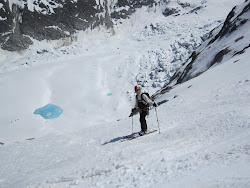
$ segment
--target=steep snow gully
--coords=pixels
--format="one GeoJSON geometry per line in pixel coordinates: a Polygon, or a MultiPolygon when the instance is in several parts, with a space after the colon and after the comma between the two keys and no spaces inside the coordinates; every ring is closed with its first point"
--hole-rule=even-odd
{"type": "MultiPolygon", "coordinates": [[[[154,14],[147,9],[140,9],[130,18],[116,28],[116,35],[112,36],[102,31],[95,30],[79,34],[77,41],[69,46],[54,48],[55,42],[35,42],[31,49],[21,53],[0,51],[2,57],[0,71],[0,188],[36,187],[55,188],[82,187],[135,187],[172,188],[189,187],[196,188],[233,187],[245,188],[250,187],[250,68],[249,59],[250,55],[249,42],[249,1],[243,1],[234,9],[234,16],[225,17],[239,1],[202,1],[203,8],[192,11],[201,2],[194,0],[188,0],[189,6],[185,8],[185,3],[178,14],[166,17],[155,10],[154,14]],[[158,120],[155,109],[151,110],[147,122],[150,130],[161,128],[160,131],[125,142],[121,142],[123,137],[140,130],[138,115],[131,118],[127,117],[135,102],[133,88],[134,84],[141,84],[144,89],[156,97],[155,101],[169,100],[157,108],[158,120]],[[207,39],[196,51],[196,55],[188,59],[188,49],[176,52],[174,56],[168,56],[173,52],[168,49],[179,49],[185,41],[184,37],[189,40],[205,34],[204,24],[210,24],[207,28],[215,28],[207,39]],[[64,110],[60,117],[53,119],[45,119],[32,113],[37,109],[48,104],[56,104],[64,110]],[[212,65],[210,64],[219,51],[228,47],[230,51],[212,65]],[[234,23],[238,28],[222,36],[220,31],[227,26],[234,28],[234,23]],[[163,64],[169,59],[176,59],[173,64],[163,64]],[[183,31],[185,27],[192,33],[193,37],[183,31]],[[149,30],[150,23],[159,30],[149,30]],[[170,78],[178,68],[178,71],[168,84],[170,78]],[[229,20],[226,24],[220,20],[229,20]],[[175,48],[167,46],[175,44],[175,48]],[[241,10],[247,10],[243,15],[241,10]],[[171,30],[170,25],[176,25],[171,30]],[[226,10],[220,11],[223,6],[226,10]],[[183,66],[176,64],[182,62],[183,66]]],[[[172,8],[182,1],[169,1],[168,5],[172,8]]]]}

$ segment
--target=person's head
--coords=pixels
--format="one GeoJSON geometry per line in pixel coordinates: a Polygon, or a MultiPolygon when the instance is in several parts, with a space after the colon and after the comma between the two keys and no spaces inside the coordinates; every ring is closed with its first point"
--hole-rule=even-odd
{"type": "Polygon", "coordinates": [[[135,93],[138,94],[142,91],[141,90],[140,86],[136,85],[134,89],[135,89],[135,93]]]}

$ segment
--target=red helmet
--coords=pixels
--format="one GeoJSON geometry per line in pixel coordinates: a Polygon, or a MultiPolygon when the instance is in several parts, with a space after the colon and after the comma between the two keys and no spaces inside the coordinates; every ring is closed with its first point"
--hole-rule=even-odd
{"type": "Polygon", "coordinates": [[[139,85],[138,87],[136,84],[135,88],[135,92],[140,90],[141,89],[139,85]]]}

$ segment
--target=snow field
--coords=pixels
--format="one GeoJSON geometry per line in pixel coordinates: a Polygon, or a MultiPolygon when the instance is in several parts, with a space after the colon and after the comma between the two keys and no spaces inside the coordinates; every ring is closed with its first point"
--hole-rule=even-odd
{"type": "MultiPolygon", "coordinates": [[[[1,168],[7,170],[1,173],[2,186],[13,187],[17,186],[40,187],[65,187],[74,186],[79,187],[83,186],[96,187],[151,187],[168,186],[179,187],[185,183],[193,187],[212,187],[217,186],[230,187],[236,184],[240,187],[247,187],[249,183],[249,170],[248,166],[249,160],[249,129],[250,125],[249,110],[250,85],[247,60],[249,51],[243,57],[236,62],[237,58],[211,69],[200,76],[177,87],[158,100],[169,99],[169,102],[157,108],[160,124],[161,134],[155,133],[137,139],[132,141],[120,142],[121,137],[131,133],[131,118],[124,118],[119,121],[88,126],[84,126],[80,129],[59,133],[54,133],[29,141],[20,141],[2,148],[1,153],[3,162],[1,168]]],[[[157,129],[157,122],[154,111],[152,111],[148,119],[149,129],[157,129]]],[[[60,118],[54,120],[49,126],[57,126],[59,120],[61,126],[71,125],[72,119],[63,118],[63,123],[60,118]]],[[[134,131],[139,130],[138,115],[134,119],[134,131]]],[[[74,123],[80,124],[84,122],[76,119],[74,123]]]]}
{"type": "MultiPolygon", "coordinates": [[[[250,90],[249,65],[248,61],[249,51],[207,71],[200,76],[176,87],[155,101],[170,100],[157,108],[159,119],[161,134],[155,133],[130,141],[120,142],[123,136],[131,134],[132,130],[132,120],[128,116],[134,104],[133,86],[139,82],[145,84],[144,89],[152,93],[158,89],[145,82],[152,70],[151,63],[156,67],[171,58],[168,51],[169,44],[176,44],[184,39],[191,40],[190,32],[199,37],[204,30],[188,30],[188,35],[184,35],[185,28],[192,28],[194,23],[202,28],[206,24],[210,23],[209,28],[218,24],[218,20],[225,18],[225,16],[209,18],[207,14],[200,14],[200,18],[179,20],[181,24],[176,26],[177,20],[172,24],[167,22],[170,26],[162,36],[150,30],[145,32],[142,26],[159,23],[164,25],[162,17],[149,17],[146,23],[141,22],[142,16],[127,21],[136,26],[125,29],[120,25],[117,30],[118,34],[110,38],[106,34],[101,36],[96,33],[78,36],[78,41],[71,46],[67,46],[56,49],[52,48],[53,44],[36,44],[41,55],[31,50],[23,54],[15,55],[2,52],[0,83],[0,142],[5,142],[0,147],[0,187],[127,187],[182,187],[186,185],[190,187],[248,187],[250,183],[249,164],[250,90]],[[33,113],[35,109],[51,102],[61,107],[65,112],[57,119],[45,120],[33,113]],[[165,48],[161,54],[162,61],[156,62],[158,56],[153,54],[160,51],[165,48]],[[132,32],[134,37],[128,37],[132,32]],[[179,33],[181,38],[175,38],[179,33]],[[43,53],[44,48],[49,51],[43,53]],[[192,24],[187,23],[190,19],[192,24]]],[[[149,129],[158,129],[155,111],[152,110],[147,120],[149,129]]],[[[133,131],[140,131],[139,118],[137,115],[134,119],[133,131]]],[[[209,9],[204,9],[203,13],[212,11],[213,6],[209,9]]],[[[157,75],[158,79],[164,80],[163,75],[157,75]]],[[[211,0],[207,5],[211,4],[216,2],[211,0]]],[[[200,2],[191,1],[195,4],[200,2]]]]}

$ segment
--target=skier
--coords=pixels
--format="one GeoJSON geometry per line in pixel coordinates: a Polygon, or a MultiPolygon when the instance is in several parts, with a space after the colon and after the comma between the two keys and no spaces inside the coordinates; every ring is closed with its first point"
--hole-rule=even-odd
{"type": "Polygon", "coordinates": [[[136,97],[136,101],[135,108],[131,110],[133,111],[132,112],[137,108],[141,109],[140,110],[140,115],[141,131],[139,133],[140,136],[144,135],[147,131],[147,127],[146,116],[148,113],[148,107],[154,105],[152,106],[157,107],[157,104],[152,101],[147,95],[146,93],[141,93],[141,89],[139,85],[138,87],[136,84],[135,89],[136,97]]]}

